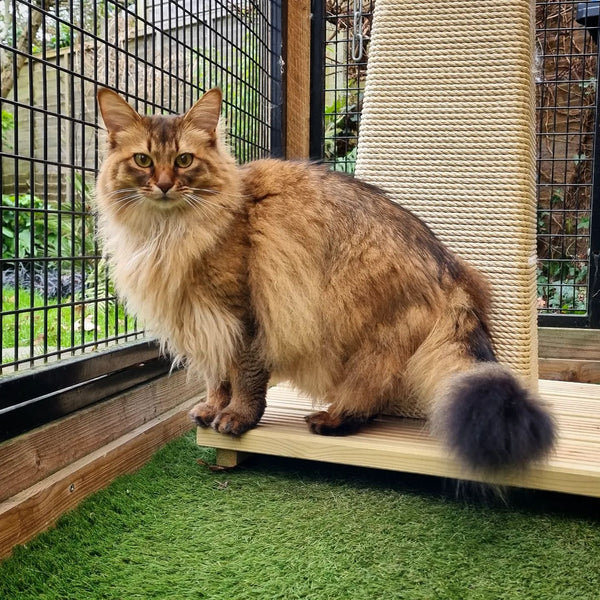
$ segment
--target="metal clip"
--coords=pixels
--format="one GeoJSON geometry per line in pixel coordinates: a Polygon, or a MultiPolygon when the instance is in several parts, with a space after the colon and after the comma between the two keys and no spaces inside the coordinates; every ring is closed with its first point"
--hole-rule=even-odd
{"type": "Polygon", "coordinates": [[[353,0],[353,24],[352,47],[352,59],[356,62],[362,61],[363,56],[363,36],[362,31],[363,9],[363,0],[353,0]]]}

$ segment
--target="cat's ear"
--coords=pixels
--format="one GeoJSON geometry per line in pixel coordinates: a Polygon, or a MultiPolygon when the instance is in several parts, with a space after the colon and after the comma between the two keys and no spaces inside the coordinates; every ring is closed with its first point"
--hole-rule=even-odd
{"type": "Polygon", "coordinates": [[[218,88],[213,88],[206,92],[192,107],[184,116],[184,119],[192,123],[195,127],[212,133],[216,130],[220,115],[222,100],[222,91],[218,88]]]}
{"type": "Polygon", "coordinates": [[[113,134],[128,128],[142,120],[140,116],[120,95],[106,88],[101,88],[98,92],[97,97],[100,110],[105,125],[109,133],[113,134]]]}

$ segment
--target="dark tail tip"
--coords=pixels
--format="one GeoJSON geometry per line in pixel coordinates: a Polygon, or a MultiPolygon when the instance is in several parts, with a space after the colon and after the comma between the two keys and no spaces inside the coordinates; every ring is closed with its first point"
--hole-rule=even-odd
{"type": "Polygon", "coordinates": [[[474,470],[488,472],[525,468],[531,462],[543,458],[554,446],[556,435],[553,418],[534,395],[524,387],[509,370],[495,363],[483,363],[471,371],[455,376],[440,402],[440,407],[431,418],[434,430],[464,464],[474,470]]]}

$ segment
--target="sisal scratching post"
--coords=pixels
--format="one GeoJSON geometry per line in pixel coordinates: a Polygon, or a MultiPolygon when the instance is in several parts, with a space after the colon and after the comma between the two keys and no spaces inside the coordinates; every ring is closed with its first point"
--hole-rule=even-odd
{"type": "Polygon", "coordinates": [[[444,242],[487,275],[492,283],[493,301],[492,325],[498,356],[537,387],[535,135],[533,77],[534,31],[532,5],[528,0],[483,0],[477,3],[455,0],[435,4],[435,11],[424,11],[421,1],[376,0],[358,149],[357,176],[386,190],[393,199],[423,218],[444,242]]]}

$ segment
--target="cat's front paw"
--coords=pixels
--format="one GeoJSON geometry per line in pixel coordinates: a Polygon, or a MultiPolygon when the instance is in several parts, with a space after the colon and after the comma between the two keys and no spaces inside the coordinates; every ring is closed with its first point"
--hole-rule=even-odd
{"type": "Polygon", "coordinates": [[[198,425],[202,427],[210,427],[217,415],[219,410],[217,407],[206,402],[201,402],[193,407],[188,413],[191,419],[198,425]]]}
{"type": "Polygon", "coordinates": [[[253,417],[241,413],[231,409],[225,409],[214,419],[211,425],[217,432],[237,436],[252,428],[257,424],[257,420],[253,417]]]}

